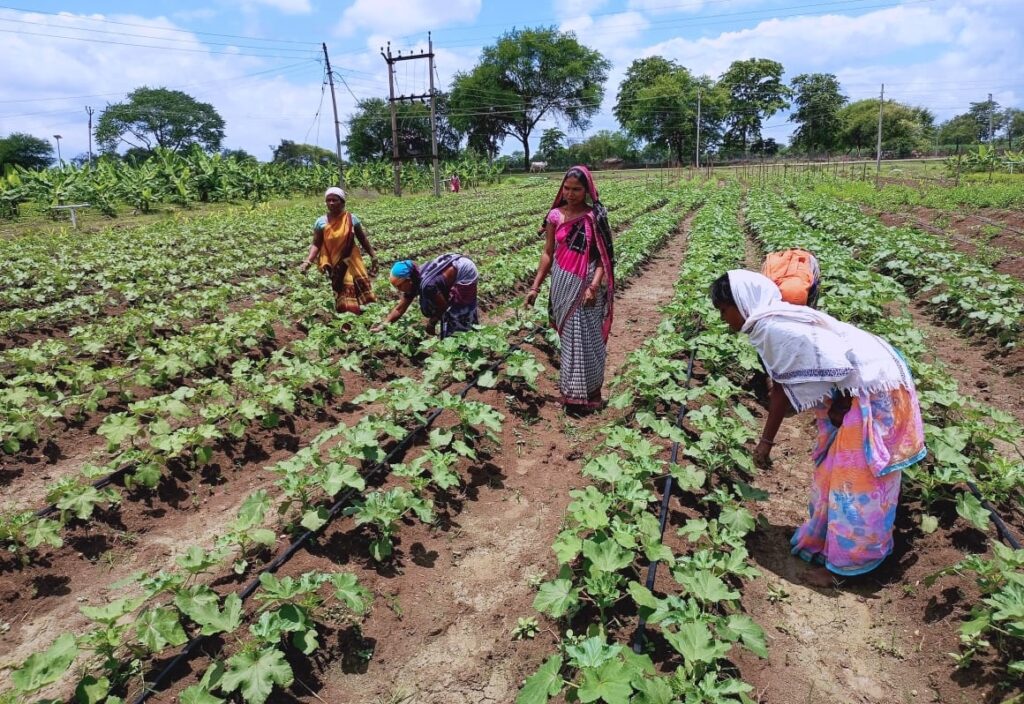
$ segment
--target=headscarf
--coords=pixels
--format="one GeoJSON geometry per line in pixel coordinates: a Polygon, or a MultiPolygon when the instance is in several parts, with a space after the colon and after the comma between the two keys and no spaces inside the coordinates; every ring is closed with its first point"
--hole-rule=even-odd
{"type": "Polygon", "coordinates": [[[562,187],[569,176],[582,177],[592,208],[592,215],[595,228],[595,241],[598,245],[606,282],[606,314],[602,329],[603,338],[607,342],[613,318],[614,290],[614,253],[612,232],[609,224],[607,210],[600,200],[596,184],[588,168],[582,165],[576,165],[569,169],[563,178],[551,209],[562,207],[565,203],[562,193],[562,187]]]}
{"type": "Polygon", "coordinates": [[[798,412],[812,408],[837,389],[857,397],[898,388],[914,388],[910,372],[900,354],[881,338],[813,309],[784,302],[777,286],[764,275],[746,270],[733,270],[728,273],[730,288],[740,314],[746,319],[740,331],[749,335],[750,341],[760,354],[772,379],[782,385],[792,405],[798,412]]]}
{"type": "Polygon", "coordinates": [[[403,279],[412,278],[412,275],[415,269],[415,263],[411,260],[404,260],[396,262],[392,267],[390,274],[393,278],[403,279]]]}
{"type": "Polygon", "coordinates": [[[346,201],[346,195],[343,189],[337,186],[328,188],[325,192],[324,199],[331,195],[335,195],[339,197],[342,201],[346,201]]]}

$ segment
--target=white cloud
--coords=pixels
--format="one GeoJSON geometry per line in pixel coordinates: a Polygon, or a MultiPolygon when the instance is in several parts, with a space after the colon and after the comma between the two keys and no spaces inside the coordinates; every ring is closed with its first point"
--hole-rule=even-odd
{"type": "Polygon", "coordinates": [[[349,37],[367,33],[386,34],[391,37],[445,27],[450,25],[472,23],[477,17],[481,9],[482,0],[448,0],[444,2],[432,2],[428,0],[357,0],[346,8],[335,29],[337,36],[349,37]]]}
{"type": "Polygon", "coordinates": [[[571,19],[579,16],[592,14],[596,12],[607,4],[607,0],[556,0],[553,6],[557,16],[564,19],[571,19]]]}
{"type": "MultiPolygon", "coordinates": [[[[749,28],[697,38],[675,38],[633,51],[642,56],[661,55],[675,60],[694,71],[717,77],[735,60],[756,57],[775,59],[785,66],[787,80],[802,72],[832,72],[838,76],[847,94],[854,100],[877,95],[880,83],[887,83],[886,97],[931,108],[941,120],[966,110],[970,101],[982,100],[990,89],[1003,104],[1019,103],[1020,91],[1007,85],[1016,83],[1024,51],[1015,28],[1020,26],[1020,7],[1010,0],[956,0],[944,6],[898,6],[855,16],[837,14],[770,19],[749,28]]],[[[792,129],[781,115],[769,120],[775,129],[769,136],[786,137],[792,129]]]]}
{"type": "Polygon", "coordinates": [[[269,7],[280,11],[287,14],[307,14],[312,12],[312,7],[309,0],[244,0],[239,4],[248,9],[250,9],[260,6],[269,7]]]}
{"type": "MultiPolygon", "coordinates": [[[[211,51],[231,51],[230,47],[204,45],[196,35],[180,32],[170,20],[130,16],[108,16],[117,21],[146,26],[130,28],[133,34],[148,38],[111,37],[115,40],[138,44],[166,43],[188,51],[168,51],[103,42],[83,42],[14,34],[0,44],[0,65],[5,66],[5,78],[0,84],[0,134],[21,131],[47,138],[54,134],[63,134],[62,153],[66,159],[86,151],[88,142],[86,104],[95,107],[97,119],[105,104],[122,101],[128,92],[143,85],[178,89],[214,106],[226,121],[225,147],[245,149],[266,160],[270,155],[269,146],[284,138],[303,141],[310,126],[320,98],[322,68],[312,60],[317,48],[272,60],[245,55],[250,50],[236,49],[234,54],[215,54],[211,51]]],[[[98,38],[79,30],[97,26],[76,15],[51,16],[27,13],[4,13],[4,17],[47,23],[38,32],[98,38]]],[[[322,142],[332,135],[329,103],[325,103],[321,128],[322,142]]],[[[339,97],[339,110],[351,111],[352,99],[343,92],[339,97]]]]}

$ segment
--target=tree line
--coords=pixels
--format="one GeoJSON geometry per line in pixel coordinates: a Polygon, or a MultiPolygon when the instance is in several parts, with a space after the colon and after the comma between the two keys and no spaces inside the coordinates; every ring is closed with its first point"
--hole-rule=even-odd
{"type": "MultiPolygon", "coordinates": [[[[534,157],[561,165],[571,161],[595,163],[608,159],[690,162],[699,151],[720,158],[753,155],[873,152],[880,108],[878,98],[850,101],[834,73],[804,73],[785,81],[783,64],[767,58],[736,60],[718,77],[703,75],[660,55],[633,60],[617,90],[613,113],[621,129],[601,131],[573,143],[559,126],[541,131],[538,154],[531,153],[531,140],[542,121],[554,120],[568,131],[582,134],[602,107],[610,63],[601,53],[582,44],[573,33],[544,27],[511,30],[483,50],[474,68],[456,74],[448,90],[437,97],[438,148],[441,159],[457,159],[466,150],[493,160],[509,138],[523,147],[513,155],[526,169],[534,157]],[[794,131],[787,146],[763,136],[768,121],[787,109],[794,131]]],[[[102,111],[94,133],[102,155],[141,163],[159,150],[178,152],[198,146],[209,153],[221,151],[225,123],[214,107],[177,90],[143,87],[102,111]]],[[[1012,147],[1024,137],[1024,111],[988,100],[972,103],[967,111],[938,125],[929,109],[887,99],[882,106],[882,150],[897,157],[974,144],[1012,147]]],[[[346,146],[350,160],[357,163],[391,159],[393,148],[390,106],[383,98],[361,99],[347,121],[346,146]]],[[[397,138],[402,159],[425,162],[432,156],[428,105],[404,102],[396,105],[397,138]]],[[[0,173],[6,163],[40,169],[54,161],[49,141],[18,132],[0,140],[0,173]]],[[[300,165],[335,163],[333,151],[284,139],[273,149],[273,162],[300,165]]],[[[254,158],[240,149],[222,152],[241,161],[254,158]]]]}

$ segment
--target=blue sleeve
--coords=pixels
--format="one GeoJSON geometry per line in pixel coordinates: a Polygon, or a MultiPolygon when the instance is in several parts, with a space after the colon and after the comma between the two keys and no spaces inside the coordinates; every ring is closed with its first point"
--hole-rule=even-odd
{"type": "Polygon", "coordinates": [[[314,232],[322,232],[327,223],[327,216],[322,214],[316,221],[314,225],[314,232]]]}
{"type": "Polygon", "coordinates": [[[351,215],[351,219],[353,228],[361,225],[361,222],[357,215],[356,216],[353,212],[351,215]]]}

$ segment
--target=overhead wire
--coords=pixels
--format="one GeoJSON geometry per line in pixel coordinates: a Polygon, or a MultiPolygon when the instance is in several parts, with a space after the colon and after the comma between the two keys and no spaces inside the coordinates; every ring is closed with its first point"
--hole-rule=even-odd
{"type": "MultiPolygon", "coordinates": [[[[152,24],[132,23],[84,15],[74,15],[64,12],[49,12],[33,9],[29,9],[6,6],[0,6],[0,10],[4,10],[57,17],[73,17],[78,20],[123,26],[152,29],[152,24]]],[[[247,35],[238,35],[177,28],[162,28],[161,31],[194,34],[227,38],[234,38],[255,41],[308,45],[319,47],[321,43],[307,40],[270,39],[247,35]]]]}

